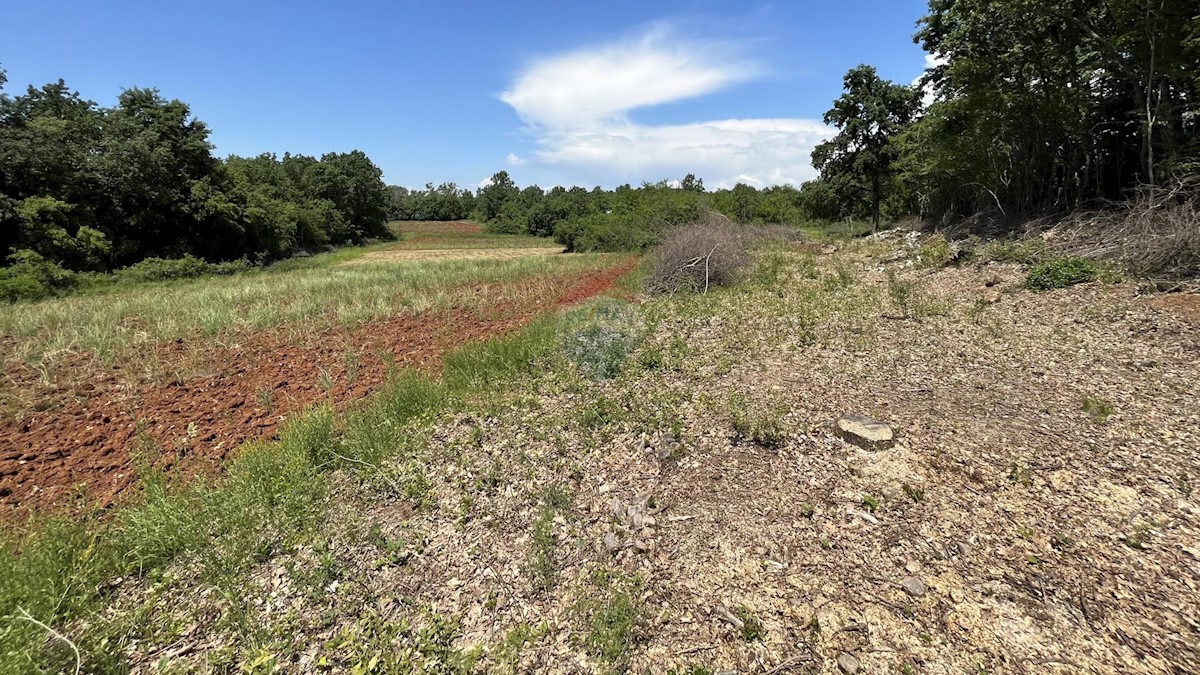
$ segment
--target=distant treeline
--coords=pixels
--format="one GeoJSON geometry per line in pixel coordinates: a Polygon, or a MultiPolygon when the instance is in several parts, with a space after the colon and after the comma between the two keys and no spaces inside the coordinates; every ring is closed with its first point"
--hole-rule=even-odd
{"type": "Polygon", "coordinates": [[[536,185],[519,188],[505,170],[494,174],[487,185],[473,192],[450,183],[413,190],[392,186],[391,218],[402,220],[440,220],[470,218],[483,222],[490,232],[554,237],[571,251],[598,251],[637,250],[656,243],[664,231],[672,226],[697,221],[704,210],[716,211],[737,222],[797,224],[840,217],[840,210],[831,193],[820,182],[810,182],[798,188],[786,185],[759,189],[742,183],[730,188],[707,193],[701,180],[690,174],[677,183],[645,183],[636,188],[626,184],[611,190],[578,187],[543,189],[536,185]]]}
{"type": "Polygon", "coordinates": [[[107,272],[153,258],[179,259],[189,255],[212,262],[246,259],[250,263],[270,262],[299,252],[390,236],[386,226],[389,198],[378,167],[362,152],[330,153],[317,158],[300,155],[214,158],[207,125],[193,117],[186,103],[165,99],[154,89],[128,89],[121,94],[116,105],[108,109],[82,98],[60,81],[18,96],[0,96],[0,254],[8,268],[0,270],[0,296],[11,298],[44,296],[71,284],[74,272],[107,272]]]}

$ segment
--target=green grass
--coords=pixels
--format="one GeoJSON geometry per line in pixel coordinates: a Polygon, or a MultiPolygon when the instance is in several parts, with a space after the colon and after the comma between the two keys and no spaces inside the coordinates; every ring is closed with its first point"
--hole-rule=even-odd
{"type": "Polygon", "coordinates": [[[579,255],[575,256],[534,256],[504,260],[449,260],[412,263],[385,262],[278,269],[256,274],[212,277],[157,284],[146,284],[107,294],[78,296],[10,306],[0,316],[0,334],[12,339],[0,356],[36,364],[53,364],[67,354],[86,350],[108,359],[125,350],[164,341],[200,335],[215,339],[229,334],[295,324],[305,332],[332,325],[354,325],[404,312],[425,312],[455,306],[483,306],[495,300],[493,296],[471,292],[471,286],[520,280],[549,286],[564,275],[570,276],[612,265],[611,255],[579,255]]]}
{"type": "Polygon", "coordinates": [[[581,623],[583,644],[588,652],[615,672],[623,672],[628,663],[632,647],[642,639],[641,631],[644,621],[644,609],[639,599],[641,581],[606,569],[600,569],[591,574],[588,586],[572,608],[581,623]]]}
{"type": "Polygon", "coordinates": [[[400,239],[399,243],[389,247],[396,250],[526,248],[562,248],[552,238],[523,235],[464,231],[455,223],[446,223],[435,221],[393,221],[388,224],[389,229],[400,239]]]}

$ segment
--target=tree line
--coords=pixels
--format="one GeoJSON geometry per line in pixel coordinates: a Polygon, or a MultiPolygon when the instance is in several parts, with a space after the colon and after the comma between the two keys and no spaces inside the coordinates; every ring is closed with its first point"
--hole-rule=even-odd
{"type": "Polygon", "coordinates": [[[834,196],[841,216],[897,218],[909,214],[945,222],[981,216],[993,222],[1015,223],[1032,215],[1063,212],[1128,199],[1134,189],[1162,186],[1200,171],[1200,14],[1194,0],[1021,0],[1013,3],[982,0],[932,0],[913,37],[937,61],[915,88],[882,80],[869,64],[852,69],[844,78],[845,92],[824,118],[840,132],[812,153],[823,188],[834,196]]]}
{"type": "Polygon", "coordinates": [[[520,188],[506,171],[499,171],[475,192],[450,183],[413,190],[392,186],[391,218],[399,220],[436,220],[469,218],[485,224],[489,232],[554,237],[570,251],[601,251],[634,250],[655,244],[666,230],[678,224],[695,222],[703,211],[715,211],[741,223],[799,224],[841,217],[833,196],[821,183],[813,182],[799,187],[784,185],[759,189],[741,182],[731,188],[706,191],[702,180],[691,174],[678,181],[646,182],[637,187],[627,184],[612,189],[556,186],[547,190],[535,185],[520,188]]]}
{"type": "MultiPolygon", "coordinates": [[[[163,98],[157,90],[134,88],[123,91],[113,107],[100,107],[58,81],[16,96],[0,95],[0,252],[9,268],[0,271],[9,295],[47,294],[79,272],[107,272],[151,258],[176,259],[190,256],[214,262],[241,259],[260,264],[298,253],[390,236],[386,226],[389,199],[380,171],[362,151],[326,154],[319,158],[300,155],[214,158],[207,125],[193,116],[187,103],[163,98]]],[[[6,80],[0,69],[0,87],[6,80]]]]}

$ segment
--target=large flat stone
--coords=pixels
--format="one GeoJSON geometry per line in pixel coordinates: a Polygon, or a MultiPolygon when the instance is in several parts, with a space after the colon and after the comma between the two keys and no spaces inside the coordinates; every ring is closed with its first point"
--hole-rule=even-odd
{"type": "Polygon", "coordinates": [[[846,414],[838,419],[836,425],[839,435],[847,441],[869,450],[881,450],[890,447],[894,442],[895,435],[892,426],[887,423],[859,414],[846,414]]]}

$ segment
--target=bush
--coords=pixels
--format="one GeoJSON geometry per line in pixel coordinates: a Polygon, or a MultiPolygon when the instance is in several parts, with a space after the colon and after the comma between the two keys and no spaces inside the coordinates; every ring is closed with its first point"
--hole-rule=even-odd
{"type": "Polygon", "coordinates": [[[610,379],[618,375],[629,356],[642,341],[638,328],[640,321],[635,312],[622,306],[608,306],[602,305],[589,312],[591,320],[586,322],[582,328],[564,333],[563,349],[568,359],[577,366],[584,375],[593,380],[610,379]]]}
{"type": "Polygon", "coordinates": [[[1034,266],[1030,271],[1026,283],[1026,287],[1033,290],[1046,290],[1066,287],[1095,280],[1100,271],[1099,264],[1089,259],[1078,257],[1063,257],[1052,259],[1034,266]]]}
{"type": "Polygon", "coordinates": [[[78,275],[64,269],[57,264],[30,250],[22,250],[8,256],[12,263],[9,267],[0,269],[0,300],[9,303],[20,301],[31,301],[59,295],[78,284],[78,275]]]}
{"type": "Polygon", "coordinates": [[[653,245],[657,240],[656,232],[645,223],[635,216],[620,214],[594,214],[575,218],[560,223],[555,227],[554,234],[555,240],[566,248],[567,252],[614,252],[643,250],[653,245]]]}
{"type": "Polygon", "coordinates": [[[187,255],[182,258],[174,259],[148,258],[128,267],[116,271],[114,275],[119,281],[140,282],[147,282],[191,278],[207,275],[227,275],[247,270],[252,266],[246,259],[229,262],[212,264],[191,255],[187,255]]]}

